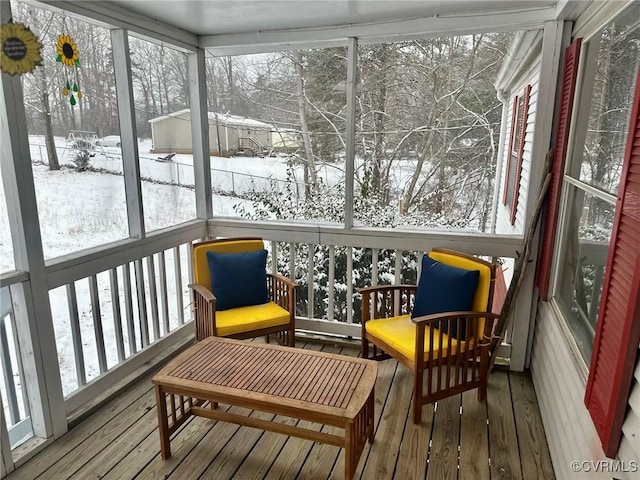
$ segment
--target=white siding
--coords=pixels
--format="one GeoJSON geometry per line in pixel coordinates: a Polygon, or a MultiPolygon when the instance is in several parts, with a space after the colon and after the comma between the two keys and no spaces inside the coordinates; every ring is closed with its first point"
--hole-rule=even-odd
{"type": "MultiPolygon", "coordinates": [[[[531,362],[531,372],[555,472],[558,479],[583,479],[586,475],[590,480],[615,478],[626,479],[638,478],[638,473],[626,472],[609,473],[605,472],[572,472],[571,461],[607,461],[602,450],[600,441],[584,402],[585,382],[559,323],[561,320],[557,318],[550,304],[541,302],[538,311],[531,362]]],[[[639,457],[640,431],[638,433],[640,405],[640,366],[638,366],[630,401],[634,403],[628,412],[623,430],[624,434],[621,445],[618,460],[625,462],[620,464],[628,467],[631,461],[638,461],[639,457]]]]}
{"type": "Polygon", "coordinates": [[[629,398],[627,412],[623,426],[623,435],[618,455],[619,457],[627,462],[634,460],[640,463],[640,354],[637,361],[629,398]]]}
{"type": "Polygon", "coordinates": [[[501,140],[506,146],[509,142],[511,131],[513,108],[513,100],[515,96],[521,96],[526,86],[531,84],[527,126],[525,134],[525,139],[519,195],[518,208],[516,214],[515,225],[511,224],[510,218],[511,214],[511,205],[504,205],[503,201],[505,184],[505,177],[511,151],[508,146],[503,149],[503,162],[500,174],[500,188],[498,202],[496,224],[496,233],[503,234],[523,234],[525,222],[524,216],[526,208],[532,157],[534,131],[536,120],[540,67],[540,57],[511,90],[509,97],[507,127],[505,135],[501,140]]]}

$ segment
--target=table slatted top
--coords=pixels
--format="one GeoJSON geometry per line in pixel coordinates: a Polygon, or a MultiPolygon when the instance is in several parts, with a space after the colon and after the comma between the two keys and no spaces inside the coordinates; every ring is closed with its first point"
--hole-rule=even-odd
{"type": "Polygon", "coordinates": [[[378,369],[371,361],[292,348],[255,344],[248,342],[209,337],[194,346],[163,369],[161,373],[172,383],[179,383],[183,380],[197,382],[203,387],[225,387],[278,397],[288,400],[296,400],[324,406],[345,409],[349,404],[360,382],[368,368],[378,369]]]}

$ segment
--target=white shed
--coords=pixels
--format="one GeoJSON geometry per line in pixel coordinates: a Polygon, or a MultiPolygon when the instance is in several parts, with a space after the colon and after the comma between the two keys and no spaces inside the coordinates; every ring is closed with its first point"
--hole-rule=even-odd
{"type": "MultiPolygon", "coordinates": [[[[271,124],[248,118],[227,114],[220,114],[213,112],[208,112],[210,154],[226,156],[240,154],[249,156],[266,154],[272,149],[272,137],[271,132],[276,129],[271,124]]],[[[191,118],[189,108],[178,111],[150,120],[153,145],[153,152],[160,153],[192,153],[191,118]]]]}

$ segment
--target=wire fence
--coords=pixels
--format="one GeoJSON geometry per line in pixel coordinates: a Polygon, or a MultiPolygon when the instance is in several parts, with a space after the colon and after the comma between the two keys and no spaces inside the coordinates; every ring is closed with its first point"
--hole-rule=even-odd
{"type": "MultiPolygon", "coordinates": [[[[304,181],[296,179],[292,180],[215,168],[211,168],[211,179],[212,191],[219,194],[242,197],[257,191],[290,191],[297,196],[304,195],[305,185],[304,181]]],[[[139,154],[140,173],[142,180],[188,188],[195,188],[195,182],[193,165],[187,162],[176,160],[165,160],[160,157],[153,157],[139,154]]],[[[123,174],[121,153],[97,146],[97,150],[91,152],[87,169],[106,173],[123,174]]],[[[65,145],[64,147],[56,146],[58,161],[62,167],[75,168],[76,164],[74,160],[79,150],[71,146],[65,145]]],[[[49,164],[46,146],[41,144],[29,144],[33,163],[49,164]]]]}

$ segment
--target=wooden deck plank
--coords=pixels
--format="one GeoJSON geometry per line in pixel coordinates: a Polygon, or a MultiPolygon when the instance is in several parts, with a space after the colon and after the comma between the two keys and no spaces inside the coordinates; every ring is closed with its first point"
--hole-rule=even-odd
{"type": "Polygon", "coordinates": [[[399,365],[395,372],[382,414],[383,421],[378,425],[373,446],[370,449],[365,467],[361,476],[362,480],[374,479],[378,480],[387,479],[393,479],[406,419],[409,414],[412,397],[413,379],[411,370],[399,365]]]}
{"type": "MultiPolygon", "coordinates": [[[[194,436],[191,442],[192,447],[187,455],[181,458],[180,462],[177,466],[170,474],[159,478],[178,479],[183,480],[194,479],[198,479],[222,450],[240,428],[239,426],[231,423],[221,422],[216,422],[204,437],[198,438],[194,436]]],[[[236,407],[231,407],[228,412],[246,414],[248,410],[236,407]]],[[[150,480],[155,477],[145,474],[142,478],[150,480]]],[[[176,441],[180,436],[178,434],[176,441]]]]}
{"type": "Polygon", "coordinates": [[[427,461],[429,450],[429,444],[432,433],[434,418],[434,404],[423,405],[421,423],[417,425],[413,423],[413,419],[411,413],[407,416],[403,438],[400,447],[400,453],[397,466],[396,467],[395,478],[410,480],[421,480],[425,479],[427,471],[427,461]]]}
{"type": "MultiPolygon", "coordinates": [[[[207,469],[202,473],[201,478],[222,479],[230,479],[235,478],[235,473],[240,467],[255,445],[265,433],[263,430],[247,427],[241,427],[234,434],[216,456],[212,460],[207,469]]],[[[275,415],[253,410],[251,417],[262,419],[268,421],[272,421],[275,415]]],[[[174,476],[175,479],[182,479],[182,476],[174,476]]]]}
{"type": "Polygon", "coordinates": [[[511,404],[511,396],[508,375],[495,373],[489,377],[487,399],[489,435],[489,449],[491,465],[490,471],[492,480],[501,479],[522,479],[522,473],[519,455],[515,421],[511,404]]]}
{"type": "MultiPolygon", "coordinates": [[[[294,437],[288,437],[285,444],[280,453],[271,466],[264,479],[269,480],[297,478],[299,473],[302,469],[308,455],[314,443],[309,441],[294,437]]],[[[298,427],[316,431],[320,430],[320,425],[305,421],[300,421],[297,425],[298,427]]]]}
{"type": "Polygon", "coordinates": [[[460,442],[459,480],[474,480],[480,478],[490,478],[489,465],[489,449],[487,419],[487,401],[480,402],[477,398],[477,390],[473,390],[462,393],[462,408],[460,442]]]}
{"type": "Polygon", "coordinates": [[[128,388],[119,396],[85,420],[69,431],[25,464],[20,467],[19,472],[8,476],[6,480],[29,479],[36,478],[48,469],[56,462],[70,452],[100,429],[114,417],[150,392],[152,388],[151,379],[155,372],[146,376],[140,381],[128,388]]]}
{"type": "MultiPolygon", "coordinates": [[[[122,435],[126,433],[130,426],[139,421],[150,410],[155,411],[155,398],[150,395],[145,395],[118,414],[98,430],[42,473],[41,478],[45,480],[56,478],[71,478],[72,474],[122,435]]],[[[155,417],[149,416],[149,422],[153,421],[155,417]]]]}
{"type": "Polygon", "coordinates": [[[515,418],[522,472],[524,478],[555,479],[548,447],[540,415],[536,396],[530,376],[524,374],[510,373],[509,376],[514,414],[515,418]]]}
{"type": "Polygon", "coordinates": [[[161,459],[159,445],[159,438],[156,421],[153,422],[154,431],[132,450],[112,469],[104,476],[101,480],[119,480],[130,479],[135,477],[149,479],[155,479],[164,478],[172,472],[184,459],[200,440],[204,438],[214,426],[216,422],[208,419],[200,418],[193,418],[176,431],[172,437],[172,456],[166,460],[161,459]]]}
{"type": "MultiPolygon", "coordinates": [[[[342,480],[344,475],[344,456],[338,448],[305,440],[204,418],[191,418],[172,435],[172,455],[166,462],[160,458],[154,394],[149,375],[40,453],[7,478],[11,480],[98,478],[105,480],[186,480],[192,478],[231,480],[293,479],[297,478],[342,480]]],[[[458,479],[553,478],[553,472],[530,376],[512,374],[510,387],[508,373],[495,371],[490,378],[487,403],[477,402],[475,390],[461,394],[463,410],[460,420],[460,467],[458,479]],[[489,471],[489,452],[492,457],[489,471]]],[[[431,463],[449,465],[454,455],[441,455],[446,442],[453,444],[454,433],[447,433],[447,422],[455,423],[455,399],[448,409],[438,407],[440,416],[434,414],[432,405],[423,407],[423,422],[417,426],[413,425],[410,413],[412,382],[411,372],[392,359],[379,363],[375,394],[374,418],[376,431],[373,447],[366,444],[354,478],[362,480],[392,478],[405,480],[435,478],[440,470],[431,463]],[[433,456],[427,467],[426,458],[430,439],[433,456]]],[[[285,423],[319,430],[321,425],[278,416],[285,423]]],[[[317,344],[297,345],[316,350],[336,351],[334,347],[317,344]]],[[[221,410],[247,414],[250,410],[220,405],[221,410]]],[[[358,352],[341,350],[352,355],[358,352]]]]}
{"type": "MultiPolygon", "coordinates": [[[[260,479],[264,478],[276,459],[280,456],[283,448],[289,437],[279,433],[271,432],[265,432],[259,440],[254,446],[252,450],[243,463],[234,475],[234,480],[239,480],[260,479]]],[[[275,421],[294,426],[299,425],[299,421],[288,417],[277,416],[275,421]]]]}
{"type": "Polygon", "coordinates": [[[458,471],[458,450],[460,430],[460,417],[461,395],[457,394],[438,401],[436,411],[434,415],[434,424],[428,461],[427,472],[427,479],[432,480],[453,480],[457,479],[458,471]]]}
{"type": "Polygon", "coordinates": [[[156,414],[156,409],[152,408],[121,435],[114,440],[103,446],[99,453],[92,458],[80,468],[73,472],[69,470],[65,472],[69,478],[101,478],[122,460],[130,451],[134,449],[145,439],[158,429],[155,422],[156,414]]]}

